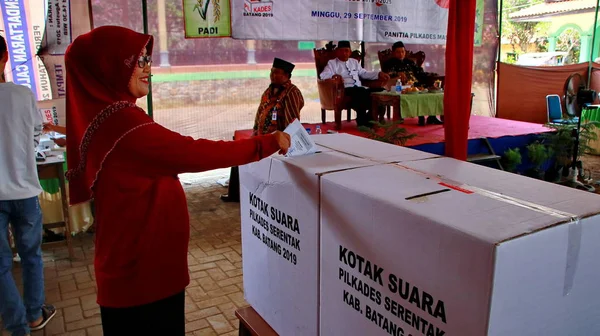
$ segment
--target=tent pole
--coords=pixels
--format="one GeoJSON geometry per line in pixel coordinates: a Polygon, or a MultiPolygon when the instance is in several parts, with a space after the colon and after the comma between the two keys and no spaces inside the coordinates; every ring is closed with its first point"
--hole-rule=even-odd
{"type": "Polygon", "coordinates": [[[503,7],[503,0],[498,0],[498,35],[497,58],[495,68],[496,69],[495,74],[494,82],[495,104],[494,117],[497,115],[499,98],[498,92],[499,76],[499,64],[501,59],[502,37],[502,29],[503,7]]]}
{"type": "MultiPolygon", "coordinates": [[[[148,19],[147,4],[147,0],[142,0],[142,6],[143,26],[143,30],[144,34],[148,34],[148,19]]],[[[147,96],[148,114],[152,119],[153,117],[153,113],[152,92],[152,76],[150,76],[148,80],[149,82],[149,92],[147,96]]]]}
{"type": "Polygon", "coordinates": [[[595,18],[593,26],[592,38],[592,42],[589,61],[588,62],[588,67],[587,86],[585,86],[589,89],[591,82],[591,76],[593,64],[594,51],[595,47],[596,35],[596,27],[598,19],[598,11],[600,3],[600,0],[597,0],[595,15],[595,18]]]}
{"type": "Polygon", "coordinates": [[[503,9],[503,0],[499,0],[498,3],[499,7],[498,24],[498,47],[497,58],[497,62],[500,62],[501,57],[501,53],[502,41],[501,42],[502,36],[502,29],[503,9]]]}
{"type": "Polygon", "coordinates": [[[365,68],[364,67],[365,53],[365,42],[363,41],[362,40],[360,45],[361,49],[361,56],[362,54],[361,63],[361,67],[365,68]]]}

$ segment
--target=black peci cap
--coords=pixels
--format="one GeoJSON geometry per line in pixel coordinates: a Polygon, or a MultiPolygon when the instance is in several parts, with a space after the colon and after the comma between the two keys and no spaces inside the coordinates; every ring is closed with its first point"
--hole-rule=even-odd
{"type": "Polygon", "coordinates": [[[295,65],[289,62],[279,58],[274,58],[273,64],[273,68],[281,69],[282,70],[287,73],[290,73],[290,75],[295,67],[295,65]]]}
{"type": "Polygon", "coordinates": [[[348,41],[339,41],[337,47],[338,48],[351,48],[350,42],[348,41]]]}

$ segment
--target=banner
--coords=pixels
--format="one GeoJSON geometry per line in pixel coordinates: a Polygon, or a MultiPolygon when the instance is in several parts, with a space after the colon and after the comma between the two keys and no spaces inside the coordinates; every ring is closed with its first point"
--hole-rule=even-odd
{"type": "Polygon", "coordinates": [[[231,36],[231,21],[230,0],[183,0],[183,4],[185,35],[186,38],[202,38],[225,37],[231,36]]]}
{"type": "Polygon", "coordinates": [[[9,55],[9,59],[5,73],[7,80],[30,88],[38,100],[46,100],[54,98],[62,98],[66,97],[64,54],[68,46],[75,37],[91,30],[91,12],[88,0],[69,1],[71,0],[0,0],[0,33],[6,38],[9,55]],[[78,17],[77,22],[72,22],[71,17],[78,17]]]}
{"type": "Polygon", "coordinates": [[[0,27],[4,30],[3,34],[6,40],[9,54],[9,60],[5,70],[6,80],[30,88],[38,100],[46,99],[50,99],[51,92],[47,73],[42,62],[36,55],[37,50],[42,41],[44,22],[44,11],[40,9],[44,7],[44,0],[2,0],[0,3],[0,9],[2,13],[0,16],[0,27]]]}
{"type": "Polygon", "coordinates": [[[43,43],[37,54],[47,69],[51,90],[51,99],[60,99],[66,97],[66,69],[64,59],[64,54],[68,46],[77,36],[88,32],[92,29],[91,10],[89,1],[85,0],[69,1],[71,0],[48,0],[47,12],[45,26],[45,31],[42,39],[43,43]],[[79,19],[72,21],[72,19],[76,17],[79,19]]]}
{"type": "Polygon", "coordinates": [[[343,40],[392,43],[399,40],[411,44],[445,44],[448,19],[448,0],[331,0],[327,1],[317,0],[294,1],[274,0],[232,0],[232,37],[240,39],[283,40],[343,40]]]}
{"type": "Polygon", "coordinates": [[[70,1],[66,0],[48,0],[47,5],[48,5],[47,9],[46,26],[44,42],[44,48],[47,48],[48,53],[52,55],[64,55],[68,46],[72,41],[71,13],[70,6],[70,1]]]}

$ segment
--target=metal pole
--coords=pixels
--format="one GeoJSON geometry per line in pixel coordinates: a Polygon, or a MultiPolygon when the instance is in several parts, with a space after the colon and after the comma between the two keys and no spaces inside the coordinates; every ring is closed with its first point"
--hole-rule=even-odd
{"type": "Polygon", "coordinates": [[[498,93],[499,73],[499,65],[501,57],[502,40],[502,28],[503,6],[503,0],[499,0],[498,3],[499,7],[498,22],[498,47],[496,65],[495,79],[494,83],[495,83],[494,91],[495,95],[495,107],[494,116],[497,116],[499,97],[498,93]]]}
{"type": "MultiPolygon", "coordinates": [[[[142,6],[143,26],[143,30],[144,34],[148,34],[148,21],[147,4],[147,0],[142,0],[142,6]]],[[[153,118],[152,92],[152,76],[150,76],[149,79],[149,92],[147,96],[148,111],[148,115],[152,118],[153,118]]]]}
{"type": "Polygon", "coordinates": [[[499,12],[498,23],[499,21],[498,30],[498,47],[497,58],[497,62],[500,62],[502,41],[501,42],[502,34],[502,28],[503,8],[503,0],[499,0],[498,5],[499,3],[499,12]]]}
{"type": "Polygon", "coordinates": [[[361,50],[361,56],[362,54],[361,63],[361,67],[365,68],[364,67],[365,53],[365,42],[363,41],[362,40],[360,44],[361,50]]]}
{"type": "Polygon", "coordinates": [[[597,0],[595,15],[595,18],[593,26],[592,39],[592,44],[590,54],[590,58],[588,62],[588,69],[587,86],[585,86],[589,89],[591,82],[591,78],[593,59],[595,46],[596,34],[596,28],[598,17],[598,9],[600,4],[600,0],[597,0]]]}

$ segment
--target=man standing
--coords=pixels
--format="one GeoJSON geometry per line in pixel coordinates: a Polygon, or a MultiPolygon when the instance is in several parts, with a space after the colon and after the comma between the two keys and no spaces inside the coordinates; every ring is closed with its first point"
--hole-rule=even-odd
{"type": "Polygon", "coordinates": [[[296,65],[275,57],[270,74],[271,83],[262,96],[255,118],[255,123],[253,129],[253,135],[257,135],[268,134],[277,130],[282,131],[295,119],[300,119],[300,111],[304,105],[304,100],[301,92],[291,81],[292,71],[296,65]]]}
{"type": "Polygon", "coordinates": [[[382,72],[370,72],[365,70],[356,59],[350,58],[352,52],[349,41],[339,41],[336,50],[336,54],[337,58],[330,60],[320,75],[321,80],[332,79],[342,80],[345,88],[345,95],[351,99],[351,108],[357,112],[356,122],[358,126],[369,126],[370,117],[367,112],[371,107],[371,93],[385,90],[382,88],[367,88],[362,86],[361,79],[389,81],[389,75],[382,72]]]}
{"type": "MultiPolygon", "coordinates": [[[[420,83],[424,83],[426,75],[422,67],[416,65],[414,61],[406,58],[406,50],[403,42],[400,41],[393,44],[392,49],[392,53],[393,57],[388,60],[382,67],[382,68],[386,69],[391,78],[400,78],[403,83],[406,83],[410,80],[420,83]]],[[[427,120],[427,124],[442,124],[442,122],[435,117],[437,116],[428,116],[427,120]]],[[[419,126],[425,126],[425,116],[419,116],[419,126]]]]}
{"type": "MultiPolygon", "coordinates": [[[[41,330],[57,314],[54,307],[45,305],[43,267],[41,247],[42,237],[42,217],[38,197],[42,190],[40,186],[37,173],[35,148],[42,130],[42,119],[37,109],[36,99],[28,88],[11,83],[6,83],[3,76],[0,79],[0,141],[0,312],[5,328],[15,336],[28,335],[31,330],[41,330]],[[12,275],[12,261],[13,256],[8,240],[8,227],[9,221],[14,230],[15,242],[21,261],[23,276],[24,300],[20,295],[12,275]]],[[[8,57],[6,40],[0,35],[0,73],[4,73],[8,57]]]]}
{"type": "MultiPolygon", "coordinates": [[[[279,58],[275,58],[271,69],[270,76],[271,83],[267,89],[263,93],[255,118],[255,122],[253,128],[253,135],[259,135],[268,134],[278,130],[283,131],[291,123],[296,119],[300,119],[300,112],[304,105],[304,100],[301,91],[291,82],[292,72],[295,65],[279,58]]],[[[230,179],[228,187],[228,194],[221,195],[221,199],[226,202],[239,202],[239,174],[238,167],[232,167],[230,175],[230,179]]]]}

